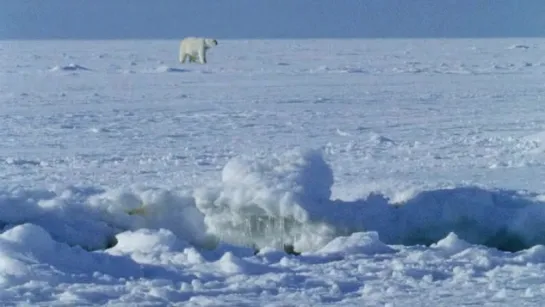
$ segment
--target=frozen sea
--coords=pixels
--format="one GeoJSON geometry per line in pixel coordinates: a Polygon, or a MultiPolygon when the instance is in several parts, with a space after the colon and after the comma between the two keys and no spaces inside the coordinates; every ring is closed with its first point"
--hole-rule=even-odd
{"type": "Polygon", "coordinates": [[[77,41],[0,41],[0,302],[4,305],[31,306],[405,306],[513,306],[542,306],[545,302],[545,128],[545,39],[514,38],[510,39],[316,40],[219,40],[219,45],[208,51],[208,65],[178,63],[178,40],[77,41]]]}

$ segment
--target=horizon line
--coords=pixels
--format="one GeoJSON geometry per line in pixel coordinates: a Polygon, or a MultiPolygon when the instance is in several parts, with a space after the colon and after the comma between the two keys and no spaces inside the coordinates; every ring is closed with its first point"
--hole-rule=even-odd
{"type": "MultiPolygon", "coordinates": [[[[228,40],[339,40],[358,39],[367,40],[389,39],[393,40],[414,39],[536,39],[545,38],[545,36],[526,36],[522,35],[518,36],[386,36],[382,37],[366,36],[327,37],[242,37],[238,38],[232,37],[222,37],[190,35],[190,36],[207,37],[213,37],[217,39],[228,40]]],[[[51,40],[70,40],[74,41],[81,40],[95,41],[100,40],[116,40],[120,41],[125,40],[180,40],[189,36],[181,36],[179,37],[147,37],[123,38],[113,37],[109,38],[89,37],[58,37],[60,38],[50,37],[46,38],[42,37],[19,37],[6,37],[4,38],[0,37],[0,41],[51,40]]]]}

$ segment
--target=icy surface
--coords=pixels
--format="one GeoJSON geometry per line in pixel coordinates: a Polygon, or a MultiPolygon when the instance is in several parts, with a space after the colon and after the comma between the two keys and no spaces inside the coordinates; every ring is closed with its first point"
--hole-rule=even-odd
{"type": "Polygon", "coordinates": [[[208,65],[181,65],[176,62],[178,41],[4,41],[0,43],[0,268],[0,301],[9,304],[68,306],[92,304],[161,306],[178,303],[190,306],[311,306],[414,305],[419,306],[498,305],[542,306],[545,299],[545,223],[545,100],[544,95],[545,41],[536,39],[506,39],[498,40],[359,40],[223,41],[209,53],[208,65]]]}

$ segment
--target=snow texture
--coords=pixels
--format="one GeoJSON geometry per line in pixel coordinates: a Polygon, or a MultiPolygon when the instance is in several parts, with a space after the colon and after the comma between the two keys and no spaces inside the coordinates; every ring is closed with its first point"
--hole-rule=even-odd
{"type": "Polygon", "coordinates": [[[2,41],[0,68],[0,183],[0,301],[6,304],[52,306],[112,305],[263,306],[399,306],[508,305],[541,306],[545,300],[545,208],[545,119],[543,85],[545,40],[537,39],[461,40],[280,40],[222,41],[207,65],[182,68],[176,63],[179,41],[2,41]]]}

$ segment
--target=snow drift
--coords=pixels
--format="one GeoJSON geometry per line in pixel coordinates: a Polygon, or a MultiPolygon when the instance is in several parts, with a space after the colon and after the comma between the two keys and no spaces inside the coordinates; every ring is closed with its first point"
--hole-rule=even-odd
{"type": "Polygon", "coordinates": [[[92,70],[88,68],[74,63],[71,63],[67,65],[57,65],[50,69],[50,71],[54,72],[57,71],[88,71],[92,70]]]}
{"type": "Polygon", "coordinates": [[[434,243],[453,232],[468,242],[514,251],[545,243],[544,236],[545,206],[538,195],[504,190],[488,190],[476,187],[461,187],[420,192],[403,200],[392,201],[380,193],[372,193],[365,198],[353,201],[331,200],[333,173],[319,151],[304,151],[296,150],[270,157],[237,157],[228,162],[223,169],[220,182],[188,191],[165,190],[145,187],[110,190],[71,187],[63,191],[34,191],[15,189],[2,191],[0,195],[0,220],[5,230],[24,224],[40,226],[55,241],[91,250],[106,249],[116,245],[120,234],[143,229],[168,230],[180,241],[200,248],[213,249],[221,242],[261,249],[269,247],[277,249],[292,246],[298,251],[318,250],[337,237],[364,231],[374,231],[383,243],[409,245],[434,243]]]}

